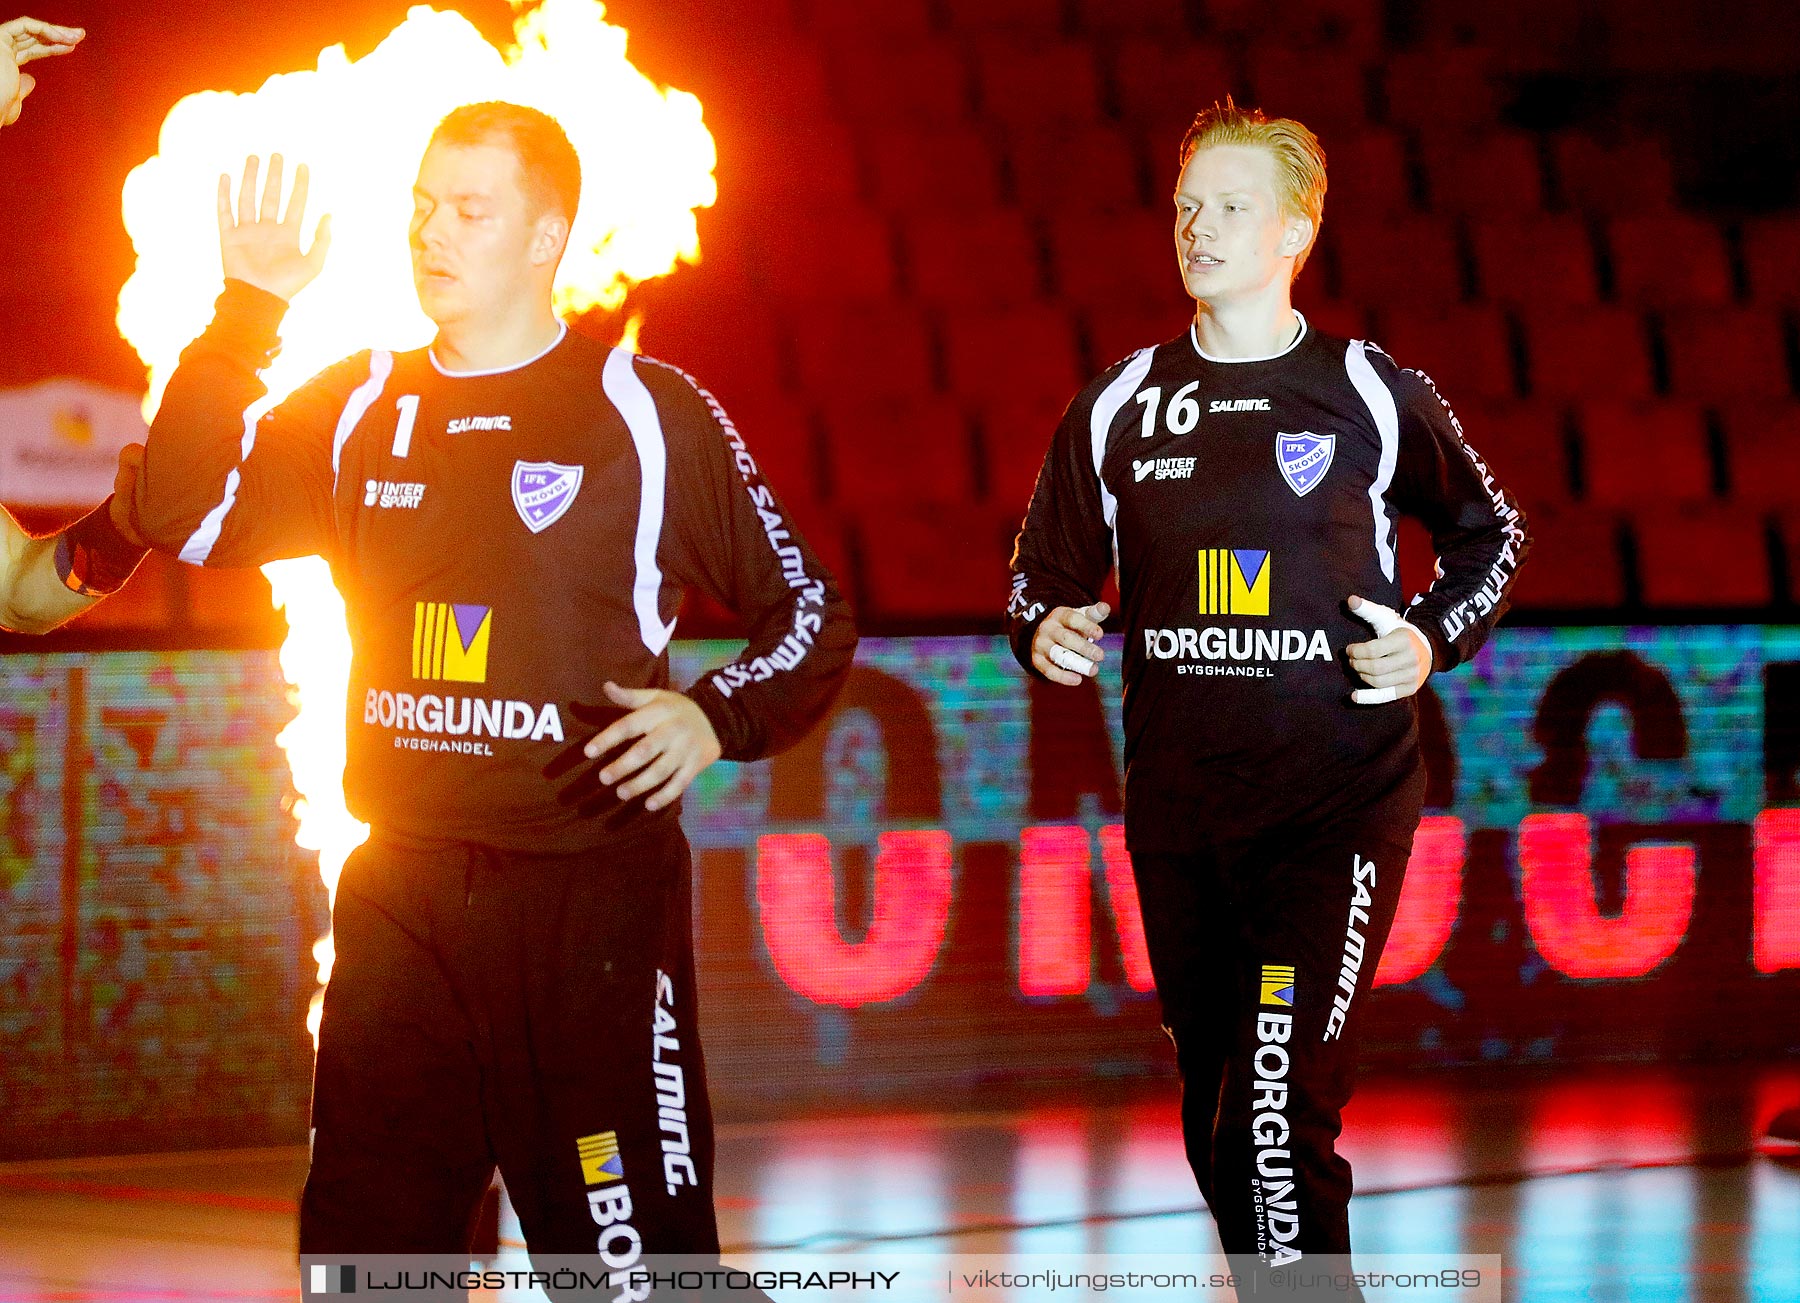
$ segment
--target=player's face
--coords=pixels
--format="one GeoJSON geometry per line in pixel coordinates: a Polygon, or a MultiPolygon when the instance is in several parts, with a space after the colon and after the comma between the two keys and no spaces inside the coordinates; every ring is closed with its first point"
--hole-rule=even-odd
{"type": "Polygon", "coordinates": [[[503,315],[521,295],[542,293],[540,283],[547,258],[551,273],[561,246],[555,230],[561,218],[552,213],[534,213],[524,188],[516,155],[503,145],[482,144],[469,146],[434,145],[426,152],[414,189],[415,206],[410,231],[413,273],[420,304],[437,325],[503,315]]]}
{"type": "Polygon", "coordinates": [[[1291,281],[1294,255],[1304,248],[1311,224],[1283,214],[1277,196],[1275,159],[1268,150],[1254,146],[1216,145],[1197,151],[1182,170],[1174,200],[1176,211],[1175,241],[1185,286],[1195,300],[1215,304],[1257,296],[1291,281]]]}

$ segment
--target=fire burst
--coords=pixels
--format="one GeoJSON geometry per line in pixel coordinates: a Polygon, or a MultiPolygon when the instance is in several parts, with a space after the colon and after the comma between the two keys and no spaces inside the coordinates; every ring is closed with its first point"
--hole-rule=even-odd
{"type": "MultiPolygon", "coordinates": [[[[715,202],[715,146],[694,95],[653,85],[626,58],[627,32],[607,23],[598,0],[515,0],[514,46],[497,51],[459,14],[417,7],[371,54],[352,63],[341,45],[320,52],[317,70],[272,76],[254,95],[204,91],[177,102],[162,126],[158,154],[133,170],[124,188],[124,219],[139,261],[120,296],[119,328],[150,371],[145,416],[152,417],[182,348],[205,327],[222,284],[214,203],[217,176],[240,170],[247,155],[277,153],[310,165],[313,214],[331,212],[334,239],[325,271],[296,300],[283,325],[283,351],[265,375],[271,407],[324,367],[362,348],[413,349],[433,338],[413,290],[406,239],[417,165],[437,121],[460,104],[499,99],[543,110],[559,120],[583,163],[580,209],[556,283],[556,307],[564,313],[619,306],[630,286],[700,259],[695,210],[715,202]]],[[[278,738],[293,770],[300,846],[319,852],[321,874],[334,899],[338,871],[368,831],[343,806],[344,706],[350,656],[343,604],[322,561],[308,558],[263,567],[290,627],[280,660],[298,716],[278,738]]],[[[328,935],[315,948],[322,983],[329,976],[331,949],[328,935]]],[[[308,1019],[316,1037],[318,996],[308,1019]]]]}

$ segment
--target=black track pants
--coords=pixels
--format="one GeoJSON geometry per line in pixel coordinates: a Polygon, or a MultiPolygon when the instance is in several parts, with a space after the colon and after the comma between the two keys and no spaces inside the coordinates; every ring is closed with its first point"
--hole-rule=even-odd
{"type": "Polygon", "coordinates": [[[313,1097],[313,1152],[299,1217],[302,1254],[466,1252],[479,1204],[497,1163],[533,1253],[596,1255],[613,1268],[649,1253],[717,1254],[719,1241],[712,1200],[713,1134],[696,1023],[689,846],[678,829],[585,855],[535,856],[456,844],[417,845],[374,839],[352,855],[342,875],[333,913],[336,959],[324,1001],[313,1097]]]}
{"type": "Polygon", "coordinates": [[[1187,1154],[1228,1255],[1285,1264],[1299,1254],[1349,1254],[1350,1165],[1334,1149],[1353,1081],[1355,1028],[1388,935],[1421,809],[1424,775],[1417,769],[1383,799],[1317,826],[1284,828],[1203,855],[1133,855],[1152,968],[1183,1080],[1182,1120],[1187,1154]]]}

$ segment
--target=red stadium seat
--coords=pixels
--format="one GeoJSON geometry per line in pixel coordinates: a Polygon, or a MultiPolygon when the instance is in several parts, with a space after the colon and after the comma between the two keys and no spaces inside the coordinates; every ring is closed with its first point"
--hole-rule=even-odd
{"type": "MultiPolygon", "coordinates": [[[[1382,43],[1385,17],[1383,0],[1290,0],[1281,7],[1277,34],[1284,44],[1302,48],[1326,48],[1371,51],[1382,43]]],[[[1255,40],[1268,40],[1275,32],[1266,0],[1209,0],[1204,9],[1210,28],[1255,40]]]]}
{"type": "Polygon", "coordinates": [[[1767,606],[1773,598],[1766,523],[1761,516],[1738,507],[1717,504],[1673,510],[1648,506],[1633,513],[1633,531],[1637,547],[1638,573],[1643,602],[1648,606],[1670,608],[1742,608],[1767,606]]]}
{"type": "Polygon", "coordinates": [[[790,334],[796,352],[799,380],[807,392],[825,399],[863,395],[908,398],[936,389],[932,336],[923,312],[915,306],[900,301],[821,308],[796,319],[790,334]]]}
{"type": "Polygon", "coordinates": [[[1500,302],[1523,305],[1589,305],[1598,300],[1598,284],[1592,238],[1583,220],[1563,214],[1475,221],[1468,228],[1481,296],[1500,302]]]}
{"type": "Polygon", "coordinates": [[[1319,283],[1304,273],[1296,286],[1295,306],[1304,316],[1310,327],[1324,333],[1348,339],[1368,338],[1369,334],[1369,315],[1361,304],[1314,296],[1312,291],[1319,283]]]}
{"type": "Polygon", "coordinates": [[[1758,302],[1791,306],[1800,305],[1800,217],[1757,219],[1745,224],[1742,231],[1742,249],[1751,297],[1758,302]]]}
{"type": "Polygon", "coordinates": [[[784,129],[809,130],[830,117],[832,97],[821,54],[816,47],[788,38],[767,39],[753,38],[732,50],[732,59],[740,68],[756,70],[754,117],[759,124],[767,122],[780,123],[784,129]]]}
{"type": "Polygon", "coordinates": [[[1490,71],[1491,57],[1480,47],[1424,47],[1391,55],[1386,64],[1385,87],[1388,120],[1394,124],[1442,133],[1454,133],[1491,127],[1498,119],[1498,99],[1490,71]]]}
{"type": "Polygon", "coordinates": [[[1715,222],[1686,214],[1668,214],[1614,218],[1608,232],[1616,297],[1623,302],[1657,307],[1724,304],[1733,298],[1733,278],[1724,236],[1715,222]]]}
{"type": "Polygon", "coordinates": [[[1483,217],[1536,215],[1544,209],[1544,185],[1538,138],[1518,132],[1488,130],[1469,137],[1426,136],[1421,145],[1426,191],[1430,206],[1437,211],[1483,217]]]}
{"type": "Polygon", "coordinates": [[[865,604],[877,620],[901,623],[935,620],[983,621],[998,625],[1009,594],[1009,560],[1020,513],[989,506],[914,508],[892,506],[865,512],[859,517],[857,535],[866,583],[865,604]]]}
{"type": "Polygon", "coordinates": [[[1598,398],[1627,399],[1650,398],[1655,385],[1645,325],[1636,311],[1608,306],[1580,309],[1554,308],[1522,311],[1530,392],[1536,396],[1563,399],[1598,398]]]}
{"type": "Polygon", "coordinates": [[[1558,133],[1551,142],[1561,195],[1568,206],[1582,212],[1625,215],[1649,213],[1671,208],[1675,200],[1672,164],[1666,143],[1654,139],[1606,145],[1585,133],[1558,133]]]}
{"type": "Polygon", "coordinates": [[[907,212],[981,213],[1001,206],[1001,193],[995,148],[987,136],[971,127],[953,127],[931,130],[902,127],[870,133],[865,145],[874,195],[882,207],[907,212]]]}
{"type": "Polygon", "coordinates": [[[1721,413],[1732,500],[1755,504],[1782,505],[1795,501],[1795,467],[1800,448],[1800,405],[1789,402],[1740,404],[1726,409],[1721,413]]]}
{"type": "Polygon", "coordinates": [[[849,129],[825,120],[822,114],[805,122],[780,126],[759,123],[759,131],[735,133],[735,150],[721,155],[720,184],[725,193],[743,193],[745,212],[765,204],[780,212],[799,204],[820,203],[842,206],[855,201],[858,187],[856,160],[849,129]]]}
{"type": "Polygon", "coordinates": [[[1060,4],[1046,4],[1039,0],[944,0],[942,7],[951,27],[959,32],[1002,35],[1027,39],[1050,40],[1060,35],[1062,24],[1062,10],[1060,4]]]}
{"type": "Polygon", "coordinates": [[[1084,43],[1058,43],[1021,47],[1011,41],[985,46],[976,54],[981,113],[994,121],[1031,126],[1052,122],[1091,123],[1102,117],[1100,87],[1093,50],[1084,43]]]}
{"type": "Polygon", "coordinates": [[[1626,593],[1619,544],[1619,523],[1615,515],[1591,509],[1526,509],[1533,541],[1529,558],[1520,572],[1514,594],[1514,605],[1523,610],[1603,610],[1623,606],[1626,593]]]}
{"type": "Polygon", "coordinates": [[[1562,409],[1535,402],[1457,406],[1455,410],[1464,429],[1466,443],[1480,456],[1501,486],[1511,493],[1529,518],[1534,519],[1538,509],[1565,507],[1572,498],[1565,419],[1562,409]]]}
{"type": "Polygon", "coordinates": [[[1097,307],[1087,313],[1088,370],[1096,374],[1122,360],[1140,348],[1160,345],[1184,334],[1193,323],[1193,306],[1190,302],[1172,294],[1166,303],[1153,305],[1097,307]]]}
{"type": "Polygon", "coordinates": [[[813,28],[822,36],[857,41],[878,41],[886,45],[898,40],[928,37],[934,21],[932,0],[892,0],[877,6],[823,4],[808,7],[813,28]]]}
{"type": "Polygon", "coordinates": [[[1243,101],[1246,89],[1228,51],[1219,45],[1174,42],[1158,39],[1132,39],[1121,43],[1114,60],[1114,79],[1122,115],[1145,130],[1154,179],[1167,175],[1159,184],[1172,194],[1181,137],[1199,109],[1232,94],[1243,101]]]}
{"type": "MultiPolygon", "coordinates": [[[[837,51],[831,59],[831,81],[834,97],[848,119],[858,123],[892,124],[913,129],[954,125],[968,118],[971,107],[972,76],[963,50],[944,42],[923,40],[896,44],[884,43],[878,46],[849,45],[837,51]]],[[[826,5],[823,10],[859,15],[869,11],[860,6],[826,5]]]]}
{"type": "Polygon", "coordinates": [[[1664,341],[1672,393],[1715,403],[1737,399],[1779,399],[1793,397],[1784,324],[1771,308],[1692,308],[1671,310],[1663,315],[1664,341]]]}
{"type": "Polygon", "coordinates": [[[766,292],[777,301],[801,303],[833,299],[866,300],[887,297],[895,291],[894,235],[885,217],[859,206],[839,209],[757,214],[751,237],[756,253],[755,266],[766,292]]]}
{"type": "Polygon", "coordinates": [[[911,400],[880,400],[848,394],[825,405],[824,416],[836,503],[853,512],[885,502],[917,504],[967,503],[974,499],[973,455],[967,420],[961,406],[940,395],[911,400]]]}
{"type": "Polygon", "coordinates": [[[1582,405],[1577,412],[1583,452],[1583,475],[1587,500],[1604,505],[1625,507],[1649,501],[1660,502],[1707,500],[1713,496],[1713,471],[1710,440],[1703,412],[1696,406],[1679,402],[1635,403],[1601,401],[1582,405]]]}
{"type": "Polygon", "coordinates": [[[1036,242],[1022,215],[1008,210],[952,216],[924,216],[914,219],[907,233],[914,289],[921,297],[934,302],[974,304],[1010,303],[1030,300],[1039,294],[1040,269],[1036,242]]]}
{"type": "Polygon", "coordinates": [[[1341,137],[1327,134],[1322,141],[1329,160],[1330,182],[1325,211],[1326,222],[1369,220],[1412,211],[1416,206],[1415,185],[1404,139],[1393,131],[1368,130],[1341,137]]]}
{"type": "Polygon", "coordinates": [[[1069,396],[1084,378],[1073,325],[1063,305],[1041,301],[1012,308],[963,310],[947,313],[944,324],[945,352],[950,388],[966,397],[1010,391],[1069,396]]]}
{"type": "Polygon", "coordinates": [[[1462,260],[1453,225],[1437,216],[1423,216],[1367,222],[1325,223],[1321,239],[1331,248],[1337,272],[1337,297],[1363,302],[1377,309],[1393,304],[1420,304],[1439,306],[1459,301],[1464,297],[1462,260]]]}
{"type": "Polygon", "coordinates": [[[1049,226],[1052,271],[1057,292],[1062,297],[1082,305],[1153,303],[1184,295],[1174,240],[1173,210],[1155,209],[1095,216],[1066,214],[1053,217],[1049,226]]]}
{"type": "Polygon", "coordinates": [[[1022,518],[1041,466],[1061,418],[1078,390],[1074,389],[1059,397],[1051,394],[997,393],[982,399],[977,407],[988,499],[998,507],[1014,509],[1022,518]]]}
{"type": "Polygon", "coordinates": [[[1500,308],[1486,304],[1467,304],[1435,309],[1392,308],[1381,313],[1381,328],[1377,340],[1399,364],[1426,372],[1450,402],[1515,398],[1518,391],[1509,324],[1500,308]]]}
{"type": "Polygon", "coordinates": [[[1096,35],[1152,36],[1163,39],[1184,39],[1189,31],[1185,0],[1076,0],[1080,30],[1096,35]]]}
{"type": "Polygon", "coordinates": [[[714,395],[728,414],[768,483],[789,503],[814,504],[824,495],[817,433],[808,407],[789,396],[755,389],[714,395]]]}
{"type": "Polygon", "coordinates": [[[1368,123],[1369,72],[1359,55],[1280,45],[1261,45],[1248,52],[1246,69],[1254,103],[1270,117],[1289,117],[1301,121],[1319,135],[1360,130],[1368,123]]]}
{"type": "Polygon", "coordinates": [[[703,311],[648,311],[640,335],[641,351],[686,370],[706,387],[725,395],[750,389],[764,390],[780,387],[788,370],[778,343],[776,320],[763,303],[722,300],[705,303],[703,311]]]}
{"type": "Polygon", "coordinates": [[[1092,126],[1053,131],[1018,130],[1010,133],[1009,150],[1014,188],[1019,204],[1029,212],[1050,214],[1141,210],[1143,200],[1140,163],[1136,142],[1113,127],[1092,126]]]}

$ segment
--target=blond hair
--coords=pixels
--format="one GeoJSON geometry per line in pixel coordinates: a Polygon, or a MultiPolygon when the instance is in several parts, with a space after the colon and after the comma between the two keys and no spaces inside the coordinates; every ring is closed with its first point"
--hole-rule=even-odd
{"type": "Polygon", "coordinates": [[[1275,161],[1277,201],[1288,217],[1305,217],[1313,224],[1312,238],[1296,257],[1295,272],[1296,277],[1310,254],[1322,223],[1323,204],[1327,186],[1325,154],[1315,134],[1302,123],[1288,118],[1268,119],[1260,110],[1239,108],[1228,95],[1223,104],[1216,103],[1198,114],[1181,143],[1180,162],[1183,169],[1199,149],[1222,145],[1251,146],[1267,150],[1275,161]]]}

